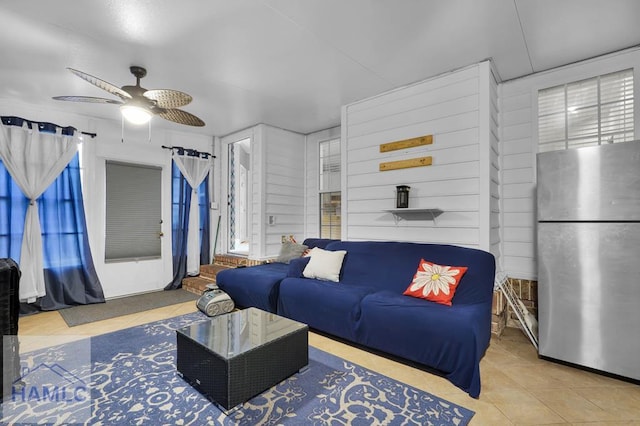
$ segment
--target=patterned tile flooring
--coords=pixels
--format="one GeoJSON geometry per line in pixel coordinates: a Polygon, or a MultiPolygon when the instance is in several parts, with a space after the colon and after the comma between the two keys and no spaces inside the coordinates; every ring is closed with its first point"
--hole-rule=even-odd
{"type": "MultiPolygon", "coordinates": [[[[555,424],[572,425],[640,425],[640,386],[578,369],[538,359],[535,349],[519,329],[508,328],[500,338],[494,337],[481,365],[482,391],[479,399],[473,399],[441,377],[365,351],[316,333],[310,333],[309,340],[311,345],[466,407],[477,412],[470,425],[551,425],[555,424]]],[[[46,312],[19,319],[19,336],[60,336],[69,341],[88,336],[101,334],[195,311],[196,307],[192,301],[180,304],[69,328],[58,312],[46,312]]],[[[47,345],[47,339],[43,338],[37,343],[30,339],[26,343],[21,343],[21,351],[26,352],[47,345]]]]}

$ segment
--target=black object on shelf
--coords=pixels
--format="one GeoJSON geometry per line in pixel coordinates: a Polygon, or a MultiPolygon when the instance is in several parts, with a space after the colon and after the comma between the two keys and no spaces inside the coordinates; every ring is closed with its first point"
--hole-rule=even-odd
{"type": "Polygon", "coordinates": [[[408,208],[409,204],[409,192],[410,186],[404,185],[398,185],[400,186],[396,186],[397,192],[397,200],[396,207],[399,208],[408,208]]]}

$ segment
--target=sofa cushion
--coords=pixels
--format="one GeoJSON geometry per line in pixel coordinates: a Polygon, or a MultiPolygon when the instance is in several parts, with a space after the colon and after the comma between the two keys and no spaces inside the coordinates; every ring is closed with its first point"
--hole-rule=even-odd
{"type": "Polygon", "coordinates": [[[357,324],[356,337],[358,343],[426,365],[443,372],[450,381],[476,398],[480,395],[480,375],[479,362],[489,344],[491,324],[491,304],[473,304],[448,306],[387,291],[381,291],[365,296],[361,302],[361,314],[357,324]]]}
{"type": "Polygon", "coordinates": [[[459,283],[452,302],[454,304],[492,303],[495,268],[495,260],[492,254],[481,250],[450,245],[400,242],[366,241],[341,241],[328,244],[327,250],[347,250],[343,264],[341,283],[359,285],[363,283],[379,290],[388,290],[401,295],[412,280],[420,258],[442,265],[463,265],[469,268],[459,283]]]}
{"type": "Polygon", "coordinates": [[[312,249],[309,253],[310,260],[303,271],[303,276],[307,278],[312,278],[329,281],[338,282],[340,277],[340,273],[343,261],[346,251],[342,250],[334,251],[329,251],[317,247],[312,249]]]}
{"type": "Polygon", "coordinates": [[[440,265],[420,259],[418,268],[410,285],[403,293],[405,295],[420,298],[450,306],[456,289],[462,277],[468,269],[466,267],[450,266],[440,265]]]}
{"type": "Polygon", "coordinates": [[[375,290],[371,288],[362,286],[346,286],[334,282],[303,278],[286,278],[281,281],[278,304],[278,315],[294,319],[307,324],[311,327],[346,339],[355,340],[355,323],[360,315],[360,300],[375,290]]]}
{"type": "Polygon", "coordinates": [[[311,257],[300,257],[302,258],[293,259],[289,262],[289,266],[286,277],[299,278],[303,277],[303,272],[305,268],[311,259],[311,257]]]}
{"type": "Polygon", "coordinates": [[[271,263],[260,265],[241,268],[233,268],[220,271],[216,276],[216,284],[231,297],[236,305],[243,307],[256,307],[265,311],[275,313],[277,308],[277,303],[279,287],[281,280],[286,276],[289,265],[282,263],[271,263]]]}
{"type": "Polygon", "coordinates": [[[323,248],[324,249],[327,245],[331,243],[341,241],[336,239],[318,238],[308,238],[303,241],[303,244],[308,246],[311,249],[315,247],[323,248]]]}

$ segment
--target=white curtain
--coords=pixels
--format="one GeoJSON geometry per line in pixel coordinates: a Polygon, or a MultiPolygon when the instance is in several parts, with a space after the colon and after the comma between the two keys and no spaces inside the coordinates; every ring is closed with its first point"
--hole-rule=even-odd
{"type": "Polygon", "coordinates": [[[181,172],[191,187],[192,191],[189,212],[189,216],[187,240],[187,275],[194,276],[199,274],[200,264],[200,255],[199,232],[200,225],[198,195],[198,188],[202,183],[210,171],[211,165],[210,159],[187,155],[187,150],[184,155],[177,154],[174,150],[174,159],[181,172]]]}
{"type": "Polygon", "coordinates": [[[19,297],[21,301],[33,302],[37,298],[45,295],[45,290],[42,245],[41,227],[36,199],[47,189],[66,167],[77,151],[78,137],[62,135],[62,128],[56,127],[56,133],[40,132],[35,122],[30,130],[25,122],[22,127],[2,125],[2,129],[0,133],[0,157],[11,176],[20,188],[26,197],[30,199],[30,204],[26,211],[25,225],[20,258],[20,268],[22,273],[19,290],[19,297]]]}

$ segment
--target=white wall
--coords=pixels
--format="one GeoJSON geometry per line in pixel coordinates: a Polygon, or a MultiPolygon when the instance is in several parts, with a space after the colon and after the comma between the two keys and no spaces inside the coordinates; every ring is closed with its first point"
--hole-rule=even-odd
{"type": "Polygon", "coordinates": [[[479,124],[480,132],[480,176],[488,176],[488,179],[481,179],[480,186],[480,246],[493,253],[499,266],[501,262],[501,255],[500,210],[501,203],[500,186],[499,120],[498,102],[498,85],[493,67],[480,67],[480,88],[481,104],[487,108],[480,108],[479,124]]]}
{"type": "MultiPolygon", "coordinates": [[[[265,259],[277,256],[280,249],[282,235],[291,236],[301,241],[304,237],[304,166],[305,139],[303,135],[290,131],[262,124],[221,138],[219,143],[221,176],[220,183],[220,200],[226,200],[226,190],[228,183],[228,175],[227,144],[251,137],[251,147],[252,200],[251,205],[251,239],[248,257],[252,259],[265,259]],[[268,216],[272,216],[275,222],[272,226],[268,224],[268,216]]],[[[218,254],[226,251],[226,236],[227,222],[225,206],[221,205],[220,213],[222,217],[220,235],[222,243],[218,243],[218,254]]]]}
{"type": "Polygon", "coordinates": [[[100,120],[72,114],[43,110],[37,106],[0,101],[0,115],[15,115],[34,120],[53,122],[62,126],[71,125],[81,131],[95,132],[98,136],[94,139],[86,138],[82,146],[83,188],[85,212],[91,249],[95,267],[102,285],[106,299],[109,298],[161,289],[172,280],[171,218],[171,152],[160,147],[175,145],[211,153],[212,137],[192,133],[161,130],[152,123],[151,141],[149,143],[147,126],[140,130],[127,126],[124,135],[125,139],[122,143],[121,123],[108,120],[100,120]],[[162,217],[163,223],[161,229],[164,234],[161,247],[161,258],[134,262],[104,263],[105,231],[105,164],[108,159],[162,167],[162,217]]]}
{"type": "Polygon", "coordinates": [[[499,163],[497,159],[497,87],[490,62],[487,61],[348,105],[343,108],[342,133],[343,223],[342,238],[352,240],[394,240],[454,244],[496,251],[499,246],[497,224],[499,163]],[[395,222],[392,215],[383,211],[395,207],[396,185],[410,185],[410,208],[438,208],[444,212],[433,221],[425,219],[395,222]],[[378,152],[380,144],[426,135],[433,134],[433,145],[383,153],[378,152]],[[433,164],[429,166],[379,172],[380,162],[403,160],[423,156],[433,156],[433,164]],[[491,175],[496,182],[486,179],[491,175]]]}
{"type": "Polygon", "coordinates": [[[304,135],[297,133],[266,125],[260,125],[259,128],[263,135],[263,148],[264,164],[262,180],[264,197],[261,220],[264,232],[263,257],[267,258],[277,256],[281,246],[281,235],[293,235],[296,240],[300,242],[304,239],[304,196],[305,140],[304,135]],[[273,216],[275,224],[270,226],[267,221],[269,216],[273,216]]]}
{"type": "MultiPolygon", "coordinates": [[[[640,95],[640,49],[632,49],[609,55],[502,83],[499,87],[499,98],[500,148],[502,164],[502,239],[503,269],[512,278],[537,279],[536,242],[536,186],[535,165],[537,149],[537,94],[538,90],[630,68],[634,68],[635,91],[636,106],[640,95]]],[[[640,108],[635,107],[635,129],[637,139],[640,132],[640,108]]]]}
{"type": "Polygon", "coordinates": [[[318,238],[320,235],[320,217],[319,212],[320,208],[319,195],[319,143],[325,141],[340,138],[340,126],[339,126],[306,135],[305,160],[305,198],[304,215],[305,219],[304,238],[318,238]]]}
{"type": "Polygon", "coordinates": [[[85,192],[90,200],[86,203],[87,219],[90,234],[95,265],[105,293],[105,298],[162,289],[173,277],[171,231],[171,151],[160,146],[180,146],[205,152],[211,152],[211,138],[206,136],[181,132],[173,132],[152,130],[152,142],[148,141],[147,131],[135,133],[125,132],[125,143],[120,142],[121,134],[118,123],[110,123],[102,121],[97,123],[97,136],[92,152],[87,152],[84,168],[86,172],[85,179],[85,192]],[[105,164],[108,159],[139,164],[162,167],[162,224],[161,229],[164,235],[162,242],[162,254],[160,259],[109,263],[104,263],[105,196],[105,164]]]}

